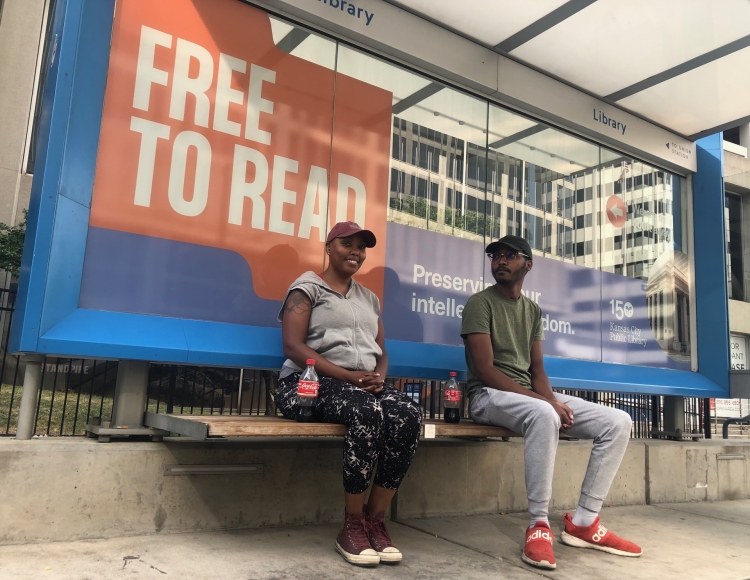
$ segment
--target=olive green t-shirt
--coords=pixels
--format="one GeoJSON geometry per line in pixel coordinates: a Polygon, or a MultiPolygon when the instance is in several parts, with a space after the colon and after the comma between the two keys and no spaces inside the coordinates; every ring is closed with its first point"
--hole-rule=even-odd
{"type": "Polygon", "coordinates": [[[464,338],[468,380],[467,385],[467,393],[470,400],[484,386],[476,376],[472,359],[466,346],[466,337],[470,334],[489,334],[492,344],[495,368],[524,387],[531,389],[531,349],[534,341],[544,340],[544,333],[542,325],[542,312],[540,306],[523,295],[517,300],[509,299],[501,295],[493,285],[470,297],[463,311],[461,336],[464,338]]]}

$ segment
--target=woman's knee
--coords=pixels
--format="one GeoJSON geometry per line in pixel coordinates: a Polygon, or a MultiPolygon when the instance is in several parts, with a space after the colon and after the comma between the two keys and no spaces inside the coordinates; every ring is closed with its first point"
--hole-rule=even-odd
{"type": "Polygon", "coordinates": [[[355,424],[370,431],[378,433],[382,430],[384,423],[384,414],[382,406],[376,400],[372,400],[364,404],[357,407],[354,414],[355,418],[355,424]]]}
{"type": "Polygon", "coordinates": [[[405,421],[409,424],[417,427],[421,427],[423,419],[422,412],[421,408],[417,404],[410,400],[406,400],[403,406],[404,412],[405,421]]]}
{"type": "Polygon", "coordinates": [[[387,399],[382,401],[383,411],[386,418],[386,423],[393,426],[398,430],[417,431],[421,430],[422,420],[422,412],[419,406],[409,398],[399,392],[396,396],[387,399]]]}
{"type": "Polygon", "coordinates": [[[418,439],[421,433],[422,419],[422,413],[420,408],[410,400],[404,405],[402,407],[402,411],[399,416],[400,421],[397,423],[399,431],[403,431],[408,437],[418,439]]]}

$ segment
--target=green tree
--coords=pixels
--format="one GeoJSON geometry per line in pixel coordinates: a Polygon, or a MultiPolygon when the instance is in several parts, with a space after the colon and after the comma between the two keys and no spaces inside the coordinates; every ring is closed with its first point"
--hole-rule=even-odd
{"type": "Polygon", "coordinates": [[[15,277],[19,277],[27,220],[27,211],[24,209],[22,221],[12,227],[0,222],[0,269],[5,270],[15,277]]]}
{"type": "Polygon", "coordinates": [[[463,215],[460,209],[455,209],[445,208],[444,223],[453,227],[481,235],[493,237],[493,226],[498,234],[500,226],[500,217],[487,216],[483,213],[479,214],[477,212],[468,210],[463,215]]]}
{"type": "MultiPolygon", "coordinates": [[[[390,207],[399,211],[427,219],[427,201],[423,198],[418,198],[412,195],[403,194],[400,199],[394,198],[390,198],[390,207]]],[[[437,221],[437,208],[430,203],[429,210],[429,219],[434,222],[437,221]]]]}

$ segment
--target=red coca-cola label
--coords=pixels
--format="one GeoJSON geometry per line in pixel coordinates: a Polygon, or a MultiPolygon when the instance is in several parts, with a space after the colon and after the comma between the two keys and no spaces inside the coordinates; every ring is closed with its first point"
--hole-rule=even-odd
{"type": "Polygon", "coordinates": [[[318,394],[319,384],[317,381],[298,381],[297,396],[308,398],[317,398],[318,394]]]}
{"type": "Polygon", "coordinates": [[[450,403],[461,403],[461,391],[457,389],[446,389],[444,392],[444,401],[450,403]]]}

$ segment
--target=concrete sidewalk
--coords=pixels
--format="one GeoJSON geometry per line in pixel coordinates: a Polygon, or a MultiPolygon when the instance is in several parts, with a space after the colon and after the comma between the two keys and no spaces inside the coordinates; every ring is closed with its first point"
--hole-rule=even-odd
{"type": "MultiPolygon", "coordinates": [[[[406,555],[403,564],[372,569],[355,568],[345,563],[333,548],[336,525],[258,529],[243,531],[192,533],[22,545],[0,547],[0,579],[101,580],[133,578],[153,579],[169,577],[183,579],[308,579],[383,578],[479,580],[489,578],[524,580],[555,578],[561,580],[636,580],[684,578],[727,580],[750,580],[750,499],[731,502],[677,504],[608,508],[603,513],[603,524],[642,545],[645,554],[639,559],[622,558],[588,550],[573,549],[556,542],[557,571],[541,572],[525,566],[519,558],[527,517],[523,514],[474,516],[414,520],[389,525],[395,542],[406,555]]],[[[555,513],[553,529],[558,536],[560,514],[555,513]]]]}

